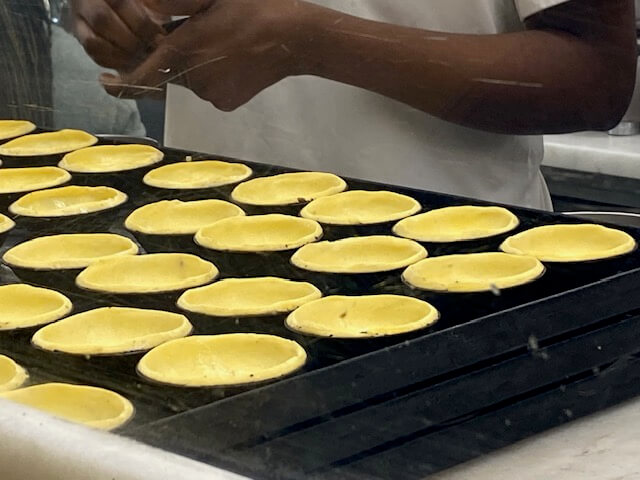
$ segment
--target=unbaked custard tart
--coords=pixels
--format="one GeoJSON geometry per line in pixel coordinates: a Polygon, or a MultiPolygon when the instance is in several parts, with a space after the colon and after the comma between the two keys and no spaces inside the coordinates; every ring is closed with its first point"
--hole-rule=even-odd
{"type": "Polygon", "coordinates": [[[396,235],[423,242],[434,242],[438,243],[467,241],[486,238],[512,231],[519,225],[519,219],[508,210],[502,207],[454,206],[434,210],[415,216],[403,219],[394,226],[393,231],[396,235]]]}
{"type": "Polygon", "coordinates": [[[320,298],[322,294],[316,287],[309,283],[293,281],[285,279],[272,277],[225,279],[207,286],[186,291],[178,300],[178,306],[185,310],[212,316],[223,317],[259,316],[287,313],[306,303],[320,298]]]}
{"type": "Polygon", "coordinates": [[[337,225],[370,225],[395,221],[415,214],[421,210],[421,204],[414,199],[405,195],[387,191],[366,191],[354,190],[314,200],[301,210],[301,216],[312,219],[324,224],[337,225]]]}
{"type": "Polygon", "coordinates": [[[57,167],[44,166],[46,167],[36,167],[14,168],[0,169],[0,194],[7,194],[27,192],[60,186],[71,179],[71,175],[66,171],[57,167]]]}
{"type": "Polygon", "coordinates": [[[72,422],[103,430],[112,430],[125,424],[134,415],[134,408],[130,401],[116,393],[102,388],[62,383],[44,383],[2,393],[0,397],[26,406],[31,407],[72,422]]]}
{"type": "Polygon", "coordinates": [[[94,145],[98,140],[95,136],[80,130],[65,129],[59,131],[33,134],[22,136],[8,142],[0,146],[0,155],[4,155],[14,157],[20,157],[43,156],[67,153],[76,150],[94,145]]]}
{"type": "Polygon", "coordinates": [[[0,355],[0,392],[4,392],[16,389],[22,386],[26,381],[28,377],[27,371],[12,359],[4,355],[0,355]]]}
{"type": "Polygon", "coordinates": [[[127,195],[113,188],[102,186],[97,187],[77,186],[67,186],[52,189],[36,191],[25,195],[12,204],[9,209],[13,214],[31,217],[59,217],[80,215],[102,211],[121,205],[127,201],[127,195]]]}
{"type": "Polygon", "coordinates": [[[159,383],[187,387],[217,387],[249,384],[279,378],[292,373],[300,368],[306,363],[307,355],[304,349],[294,341],[271,335],[255,334],[227,334],[207,336],[193,336],[164,343],[147,353],[140,361],[137,368],[142,376],[159,383]]]}
{"type": "Polygon", "coordinates": [[[431,304],[415,298],[395,295],[368,295],[366,296],[330,296],[304,304],[288,316],[285,324],[292,330],[308,335],[332,338],[371,338],[402,334],[422,329],[433,325],[439,318],[439,313],[431,304]]]}
{"type": "Polygon", "coordinates": [[[163,152],[149,145],[124,144],[122,145],[102,145],[85,148],[69,153],[59,162],[58,166],[68,171],[76,173],[107,173],[125,171],[151,166],[163,160],[164,156],[163,152]]]}
{"type": "Polygon", "coordinates": [[[167,341],[187,336],[191,333],[193,327],[184,315],[162,311],[120,307],[104,307],[77,314],[42,328],[35,333],[31,342],[41,349],[79,355],[101,355],[124,354],[149,350],[167,341]]]}
{"type": "Polygon", "coordinates": [[[545,267],[534,257],[508,254],[497,252],[451,255],[429,258],[408,267],[403,274],[403,280],[411,286],[420,289],[441,292],[465,293],[494,291],[515,287],[529,283],[541,277],[545,271],[545,267]]]}
{"type": "Polygon", "coordinates": [[[43,325],[56,321],[70,313],[72,309],[72,303],[67,297],[55,291],[23,284],[0,285],[0,331],[15,330],[43,325]]]}
{"type": "Polygon", "coordinates": [[[250,180],[239,185],[233,190],[232,195],[233,200],[241,203],[259,206],[275,206],[292,205],[310,201],[322,197],[344,191],[347,187],[346,181],[333,174],[320,172],[295,172],[257,178],[250,180]]]}
{"type": "Polygon", "coordinates": [[[316,272],[354,274],[386,272],[406,267],[427,257],[428,253],[424,247],[414,241],[390,236],[368,236],[364,237],[352,237],[331,242],[327,241],[306,245],[295,252],[291,259],[292,264],[300,268],[316,272]]]}
{"type": "Polygon", "coordinates": [[[89,290],[107,293],[132,294],[164,293],[197,287],[213,281],[218,275],[218,270],[213,264],[194,255],[178,253],[160,253],[137,256],[121,256],[97,261],[91,264],[77,276],[76,283],[79,287],[89,290]]]}
{"type": "Polygon", "coordinates": [[[65,234],[39,237],[17,245],[6,252],[3,257],[3,261],[10,266],[35,270],[55,270],[78,269],[84,268],[97,260],[124,255],[134,255],[138,253],[139,249],[135,243],[128,238],[115,234],[94,233],[90,234],[65,234]]]}
{"type": "Polygon", "coordinates": [[[200,161],[181,162],[163,166],[153,170],[146,174],[143,180],[145,184],[158,188],[183,190],[209,188],[222,186],[237,183],[247,178],[252,174],[252,170],[248,166],[238,163],[232,163],[214,160],[198,160],[200,161]]]}
{"type": "Polygon", "coordinates": [[[23,120],[0,120],[0,141],[10,139],[31,133],[36,129],[36,125],[31,122],[23,120]]]}
{"type": "Polygon", "coordinates": [[[152,235],[193,235],[200,229],[224,219],[232,217],[244,216],[245,212],[239,207],[229,202],[214,199],[193,201],[165,200],[145,205],[132,212],[125,221],[126,228],[131,231],[152,235]]]}
{"type": "Polygon", "coordinates": [[[534,228],[520,233],[505,240],[501,246],[502,251],[509,253],[534,256],[544,262],[579,262],[606,259],[628,254],[637,248],[637,243],[635,239],[623,231],[594,224],[551,225],[534,228]]]}
{"type": "Polygon", "coordinates": [[[199,230],[195,236],[195,242],[201,246],[212,250],[236,252],[270,252],[291,250],[320,239],[323,233],[322,227],[316,222],[312,220],[280,214],[261,215],[227,218],[199,230]]]}

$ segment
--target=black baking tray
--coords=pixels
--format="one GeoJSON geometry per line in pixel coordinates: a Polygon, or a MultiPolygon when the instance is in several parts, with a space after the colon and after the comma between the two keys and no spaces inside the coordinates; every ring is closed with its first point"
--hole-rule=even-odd
{"type": "Polygon", "coordinates": [[[573,420],[633,398],[639,394],[640,372],[640,354],[636,353],[622,356],[612,361],[608,361],[534,390],[497,403],[488,408],[480,409],[439,424],[433,424],[413,434],[404,436],[373,449],[356,455],[347,461],[342,461],[311,474],[307,478],[374,479],[382,478],[425,479],[429,475],[504,447],[555,426],[563,425],[573,420]]]}
{"type": "MultiPolygon", "coordinates": [[[[599,402],[599,409],[638,394],[640,387],[629,383],[622,391],[612,395],[608,376],[614,368],[625,369],[633,366],[630,360],[637,356],[640,333],[640,311],[616,319],[591,331],[540,346],[535,352],[524,350],[509,358],[503,358],[449,378],[427,383],[420,383],[378,403],[363,408],[344,411],[341,415],[285,432],[271,438],[263,438],[237,445],[232,449],[215,450],[202,444],[198,452],[186,447],[179,436],[164,441],[164,447],[180,452],[189,449],[192,456],[238,470],[257,478],[420,478],[518,439],[593,411],[580,401],[563,394],[558,399],[563,406],[557,416],[545,418],[545,412],[537,412],[542,419],[532,425],[521,420],[517,405],[556,390],[563,393],[574,384],[593,377],[600,381],[595,387],[581,392],[588,404],[599,402]],[[474,435],[466,440],[458,433],[454,443],[438,443],[447,431],[464,428],[475,420],[486,416],[500,417],[509,433],[506,441],[501,431],[483,429],[473,430],[474,435]],[[501,413],[508,407],[512,410],[509,414],[501,413]],[[279,473],[265,476],[263,471],[279,473]]],[[[167,433],[163,427],[171,422],[161,422],[152,429],[146,428],[141,438],[159,437],[167,433]]],[[[218,426],[206,415],[201,415],[202,429],[218,426]]],[[[222,437],[230,432],[225,428],[213,428],[222,437]]]]}
{"type": "MultiPolygon", "coordinates": [[[[549,265],[545,277],[531,284],[495,294],[437,294],[413,290],[400,281],[400,271],[384,274],[351,276],[314,274],[295,268],[282,256],[241,255],[226,263],[221,278],[259,274],[254,267],[262,264],[289,278],[311,281],[326,294],[394,293],[415,296],[431,302],[442,312],[442,319],[431,329],[395,337],[367,340],[312,339],[285,329],[282,317],[218,322],[187,313],[199,334],[250,331],[276,334],[299,341],[309,353],[309,363],[292,377],[252,387],[202,389],[183,389],[149,384],[135,374],[135,366],[141,355],[84,358],[44,352],[33,348],[28,341],[35,330],[0,334],[0,353],[8,354],[30,371],[32,383],[53,380],[87,383],[116,390],[134,402],[137,416],[120,432],[152,444],[260,478],[300,478],[300,474],[326,475],[362,461],[361,454],[413,433],[401,422],[396,426],[377,423],[376,417],[388,406],[398,419],[411,418],[411,403],[387,403],[413,395],[435,399],[433,387],[444,388],[450,382],[479,378],[491,394],[472,402],[469,390],[455,410],[434,417],[436,423],[460,417],[535,390],[601,364],[600,356],[588,350],[579,364],[570,364],[575,352],[583,352],[580,338],[608,328],[621,328],[629,341],[638,329],[632,313],[640,307],[640,251],[608,261],[566,265],[549,265]],[[503,362],[516,365],[540,361],[540,346],[556,346],[566,358],[554,369],[534,368],[529,375],[520,377],[519,365],[503,375],[487,375],[503,362]]],[[[190,194],[144,186],[123,174],[120,182],[111,176],[112,185],[128,194],[129,201],[112,212],[109,224],[96,220],[95,231],[132,235],[123,228],[124,219],[134,209],[146,203],[190,194]]],[[[59,290],[71,297],[76,312],[107,305],[141,306],[179,312],[174,303],[163,297],[111,297],[83,291],[63,282],[59,290]]],[[[484,206],[485,202],[352,179],[347,179],[350,189],[386,189],[409,195],[420,201],[425,210],[464,203],[484,206]]],[[[443,245],[425,244],[431,256],[496,250],[506,234],[486,240],[443,245]]],[[[522,220],[517,232],[539,225],[580,222],[551,213],[508,207],[522,220]]],[[[33,223],[17,218],[17,227],[9,233],[1,253],[13,245],[44,234],[33,223]]],[[[328,228],[329,238],[385,233],[390,234],[390,225],[352,228],[328,228]]],[[[192,157],[194,161],[220,157],[164,148],[166,164],[192,157]]],[[[292,170],[244,161],[254,169],[254,176],[264,176],[292,170]]],[[[195,198],[230,198],[230,187],[194,192],[195,198]]],[[[0,269],[0,284],[20,281],[6,265],[0,269]]],[[[42,271],[42,280],[31,276],[29,283],[51,285],[49,274],[42,271]]],[[[301,205],[286,207],[286,213],[297,214],[301,205]]],[[[638,239],[640,230],[622,228],[638,239]]]]}

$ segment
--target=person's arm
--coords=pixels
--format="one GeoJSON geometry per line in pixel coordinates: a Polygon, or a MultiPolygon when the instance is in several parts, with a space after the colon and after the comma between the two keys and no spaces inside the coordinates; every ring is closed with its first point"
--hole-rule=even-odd
{"type": "MultiPolygon", "coordinates": [[[[501,133],[520,134],[556,133],[590,129],[607,129],[615,125],[624,113],[633,90],[637,52],[636,48],[633,0],[572,0],[527,19],[527,31],[495,35],[470,35],[435,32],[370,21],[296,0],[216,0],[211,6],[197,14],[171,34],[146,61],[130,74],[102,77],[107,90],[115,95],[136,95],[141,91],[130,84],[160,89],[165,83],[179,79],[201,97],[224,110],[235,109],[272,84],[292,75],[313,75],[360,87],[400,101],[448,121],[474,128],[501,133]]],[[[166,0],[145,0],[157,4],[166,0]]]]}
{"type": "Polygon", "coordinates": [[[336,26],[321,29],[327,33],[314,35],[314,44],[305,60],[305,70],[312,74],[365,88],[399,100],[446,120],[467,126],[496,132],[525,134],[562,132],[589,129],[608,129],[614,126],[625,112],[633,90],[637,55],[632,0],[575,0],[540,13],[527,21],[527,31],[500,35],[455,35],[416,31],[372,23],[346,17],[336,26]]]}

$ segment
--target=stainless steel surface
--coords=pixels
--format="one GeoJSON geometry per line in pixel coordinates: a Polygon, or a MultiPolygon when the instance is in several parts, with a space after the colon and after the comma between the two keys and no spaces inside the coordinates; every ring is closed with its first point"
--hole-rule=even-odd
{"type": "Polygon", "coordinates": [[[575,217],[595,222],[599,222],[610,223],[623,226],[634,227],[640,227],[640,214],[621,212],[608,212],[586,211],[579,211],[575,212],[563,212],[564,215],[575,217]]]}
{"type": "Polygon", "coordinates": [[[634,121],[622,121],[619,125],[609,131],[609,135],[616,136],[629,136],[636,135],[640,134],[640,122],[634,121]]]}

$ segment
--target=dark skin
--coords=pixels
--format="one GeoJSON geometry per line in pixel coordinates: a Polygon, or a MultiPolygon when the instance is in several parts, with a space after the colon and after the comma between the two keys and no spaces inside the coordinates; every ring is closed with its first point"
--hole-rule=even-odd
{"type": "Polygon", "coordinates": [[[100,65],[122,71],[129,71],[135,68],[157,47],[157,43],[162,40],[165,32],[160,24],[161,18],[137,0],[71,0],[70,4],[73,14],[73,27],[74,33],[89,54],[100,65]]]}
{"type": "MultiPolygon", "coordinates": [[[[637,57],[633,0],[572,0],[528,18],[525,31],[493,35],[470,35],[441,33],[369,21],[299,0],[144,0],[148,9],[166,14],[191,14],[191,18],[171,34],[152,38],[158,47],[134,68],[120,68],[120,75],[103,75],[102,81],[109,94],[131,97],[160,92],[168,82],[182,83],[223,111],[233,111],[269,86],[291,76],[313,75],[360,87],[400,101],[435,116],[463,126],[504,134],[532,134],[611,129],[623,115],[633,90],[637,57]]],[[[116,67],[132,57],[98,55],[95,47],[90,52],[106,66],[116,67]]],[[[102,22],[100,38],[113,38],[102,22]]],[[[97,0],[74,0],[78,4],[97,0]]],[[[125,47],[122,35],[118,47],[125,47]]]]}

